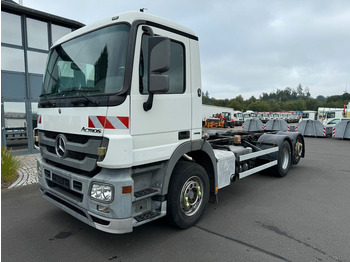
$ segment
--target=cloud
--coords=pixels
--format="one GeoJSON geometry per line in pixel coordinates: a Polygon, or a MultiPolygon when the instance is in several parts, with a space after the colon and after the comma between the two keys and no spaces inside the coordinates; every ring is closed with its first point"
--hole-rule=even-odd
{"type": "Polygon", "coordinates": [[[102,0],[98,2],[90,0],[62,1],[24,0],[24,5],[89,24],[96,20],[130,10],[138,11],[141,7],[146,7],[148,13],[163,17],[189,27],[195,31],[199,38],[200,42],[202,77],[203,89],[209,91],[210,95],[219,98],[232,98],[241,94],[245,99],[253,95],[257,97],[264,92],[269,92],[288,87],[294,88],[300,83],[304,86],[308,86],[312,96],[342,94],[347,83],[350,83],[350,36],[349,32],[350,16],[350,2],[346,0],[331,1],[327,0],[313,1],[304,1],[300,0],[288,1],[272,0],[268,1],[250,0],[232,0],[212,1],[200,0],[186,1],[182,0],[174,1],[110,1],[102,0]]]}

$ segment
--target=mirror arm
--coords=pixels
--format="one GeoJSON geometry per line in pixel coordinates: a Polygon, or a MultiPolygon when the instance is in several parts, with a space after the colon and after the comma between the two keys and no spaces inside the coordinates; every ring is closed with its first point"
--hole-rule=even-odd
{"type": "Polygon", "coordinates": [[[152,28],[151,28],[147,26],[142,26],[142,29],[145,33],[146,34],[152,37],[153,35],[154,37],[154,34],[152,28]]]}
{"type": "Polygon", "coordinates": [[[149,94],[148,98],[146,102],[144,102],[143,107],[144,111],[146,111],[146,112],[150,110],[152,108],[153,102],[153,98],[154,94],[153,93],[149,93],[149,94]]]}
{"type": "MultiPolygon", "coordinates": [[[[152,108],[153,102],[153,95],[154,97],[153,93],[149,93],[149,94],[148,98],[146,102],[144,102],[143,107],[144,111],[148,111],[152,108]]],[[[142,29],[145,33],[146,34],[152,37],[153,35],[154,37],[153,29],[148,26],[142,26],[142,29]]]]}

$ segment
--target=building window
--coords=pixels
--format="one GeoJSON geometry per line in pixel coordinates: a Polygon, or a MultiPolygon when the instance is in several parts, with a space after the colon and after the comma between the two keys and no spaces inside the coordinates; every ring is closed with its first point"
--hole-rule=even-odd
{"type": "Polygon", "coordinates": [[[6,12],[1,12],[1,42],[4,43],[22,46],[22,42],[21,17],[18,15],[11,14],[6,12]]]}
{"type": "Polygon", "coordinates": [[[2,123],[5,132],[6,138],[6,146],[11,150],[26,149],[28,145],[27,136],[27,122],[26,117],[25,102],[4,102],[4,123],[2,123]]]}
{"type": "Polygon", "coordinates": [[[29,51],[27,52],[28,56],[28,71],[29,73],[44,74],[45,67],[46,63],[47,55],[46,53],[42,53],[31,51],[29,51]]]}
{"type": "Polygon", "coordinates": [[[16,49],[2,46],[1,49],[1,70],[23,72],[25,71],[24,66],[24,51],[20,49],[16,49]]]}
{"type": "Polygon", "coordinates": [[[66,27],[56,25],[52,24],[52,43],[55,43],[58,39],[71,32],[71,29],[66,27]]]}
{"type": "Polygon", "coordinates": [[[45,50],[48,50],[48,32],[47,23],[45,22],[40,21],[28,18],[26,19],[27,23],[28,47],[33,48],[45,50]]]}

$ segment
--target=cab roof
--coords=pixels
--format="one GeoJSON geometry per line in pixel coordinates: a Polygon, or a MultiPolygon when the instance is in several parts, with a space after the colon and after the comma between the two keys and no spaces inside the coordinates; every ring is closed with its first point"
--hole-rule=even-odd
{"type": "Polygon", "coordinates": [[[131,25],[136,21],[142,21],[149,22],[173,29],[174,30],[190,36],[198,40],[194,32],[190,29],[186,27],[170,21],[159,17],[142,12],[126,12],[115,16],[104,19],[83,27],[68,34],[61,38],[55,43],[54,42],[53,47],[77,37],[96,30],[107,26],[124,22],[128,23],[131,25]]]}

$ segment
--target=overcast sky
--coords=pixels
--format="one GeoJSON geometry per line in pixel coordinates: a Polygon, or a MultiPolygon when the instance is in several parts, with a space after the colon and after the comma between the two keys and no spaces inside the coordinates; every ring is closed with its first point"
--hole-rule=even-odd
{"type": "Polygon", "coordinates": [[[287,87],[296,88],[299,83],[309,88],[313,98],[319,95],[327,96],[343,94],[346,89],[350,93],[350,1],[346,0],[267,0],[223,0],[217,1],[195,0],[178,0],[174,1],[158,0],[149,1],[129,0],[125,1],[111,0],[62,0],[58,1],[36,0],[22,0],[25,6],[88,24],[100,19],[113,16],[119,13],[127,11],[136,11],[144,7],[148,9],[146,12],[177,22],[193,29],[199,38],[201,57],[202,81],[203,90],[209,92],[210,96],[217,98],[233,98],[240,94],[246,99],[253,95],[257,98],[264,92],[269,93],[287,87]]]}

